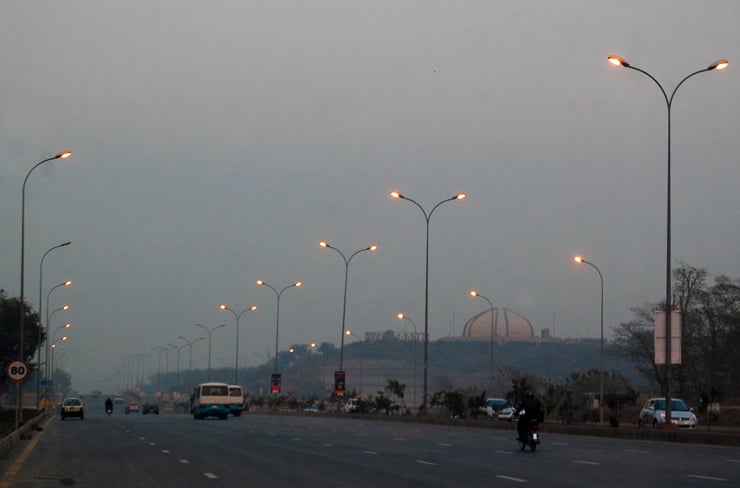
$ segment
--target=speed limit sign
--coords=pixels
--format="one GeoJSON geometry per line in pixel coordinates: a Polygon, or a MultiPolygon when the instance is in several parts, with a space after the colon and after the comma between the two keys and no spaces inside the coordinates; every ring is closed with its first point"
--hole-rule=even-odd
{"type": "Polygon", "coordinates": [[[6,368],[6,372],[8,379],[12,382],[22,382],[28,377],[30,368],[26,362],[20,359],[15,359],[8,364],[6,368]]]}

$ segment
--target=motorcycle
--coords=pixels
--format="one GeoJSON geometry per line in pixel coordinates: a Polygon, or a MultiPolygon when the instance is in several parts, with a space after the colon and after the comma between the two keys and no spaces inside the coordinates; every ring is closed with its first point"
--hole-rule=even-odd
{"type": "Polygon", "coordinates": [[[530,420],[528,427],[527,432],[524,438],[520,440],[521,444],[521,450],[524,451],[528,447],[533,453],[540,442],[539,429],[539,422],[536,420],[530,420]]]}
{"type": "Polygon", "coordinates": [[[112,404],[106,404],[105,409],[107,415],[111,415],[113,411],[113,407],[112,404]]]}

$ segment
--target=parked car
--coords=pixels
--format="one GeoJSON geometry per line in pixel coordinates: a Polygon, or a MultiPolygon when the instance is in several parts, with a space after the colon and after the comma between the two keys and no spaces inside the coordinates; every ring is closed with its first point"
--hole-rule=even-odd
{"type": "Polygon", "coordinates": [[[139,403],[137,402],[133,402],[133,401],[128,404],[124,407],[125,414],[133,413],[137,413],[139,410],[139,403]]]}
{"type": "Polygon", "coordinates": [[[359,407],[358,403],[358,399],[352,398],[347,401],[344,406],[344,411],[347,413],[353,412],[357,412],[359,407]]]}
{"type": "Polygon", "coordinates": [[[80,419],[80,420],[84,420],[84,405],[81,399],[76,397],[69,397],[64,399],[63,400],[60,409],[61,420],[64,420],[69,417],[76,417],[80,419]]]}
{"type": "Polygon", "coordinates": [[[149,413],[153,413],[157,415],[159,414],[159,407],[157,403],[155,402],[145,402],[142,407],[142,414],[145,415],[149,413]]]}
{"type": "MultiPolygon", "coordinates": [[[[663,397],[649,399],[640,411],[638,422],[638,426],[651,426],[655,428],[660,427],[665,423],[666,411],[666,399],[663,397]]],[[[681,428],[690,429],[696,429],[698,422],[696,416],[683,400],[679,398],[671,398],[671,423],[681,428]]]]}
{"type": "Polygon", "coordinates": [[[497,417],[498,412],[500,411],[508,405],[508,403],[505,399],[501,398],[488,398],[486,401],[486,405],[485,409],[487,417],[493,418],[497,417]]]}
{"type": "Polygon", "coordinates": [[[315,413],[319,412],[319,408],[317,405],[313,404],[309,405],[304,408],[304,412],[308,412],[315,413]]]}

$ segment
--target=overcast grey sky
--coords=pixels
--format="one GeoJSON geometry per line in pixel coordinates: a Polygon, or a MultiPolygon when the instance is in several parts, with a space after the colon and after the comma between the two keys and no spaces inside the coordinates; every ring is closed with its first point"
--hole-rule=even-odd
{"type": "MultiPolygon", "coordinates": [[[[356,255],[349,268],[347,327],[358,332],[404,327],[394,316],[401,310],[423,327],[425,221],[413,204],[388,197],[396,189],[428,209],[460,191],[469,198],[444,204],[433,213],[430,230],[430,332],[433,340],[461,332],[465,321],[488,305],[467,295],[471,288],[530,319],[537,333],[550,327],[558,337],[599,337],[599,280],[594,270],[571,261],[580,252],[604,272],[606,327],[631,319],[630,307],[663,299],[665,274],[666,105],[657,86],[643,74],[607,64],[607,55],[617,54],[656,77],[669,93],[683,77],[723,57],[740,64],[740,3],[733,1],[258,1],[74,1],[0,2],[0,100],[0,243],[0,288],[19,294],[22,179],[36,162],[68,148],[74,156],[40,166],[29,178],[26,197],[26,297],[37,309],[39,261],[49,247],[70,239],[73,245],[50,252],[44,264],[44,296],[54,284],[72,278],[74,286],[53,291],[51,309],[70,303],[71,312],[54,314],[52,329],[69,320],[73,325],[64,362],[79,390],[103,386],[126,354],[152,354],[151,347],[203,335],[194,323],[230,325],[213,334],[213,367],[234,364],[234,318],[217,307],[225,302],[237,310],[258,305],[240,321],[241,364],[254,364],[274,351],[276,295],[254,283],[260,278],[280,289],[299,279],[305,285],[281,295],[279,345],[340,340],[344,263],[339,255],[318,245],[324,239],[348,255],[375,242],[378,252],[356,255]]],[[[733,64],[725,71],[700,74],[682,85],[673,103],[673,258],[718,274],[739,278],[740,178],[740,66],[733,64]]],[[[203,342],[194,347],[194,366],[204,368],[208,349],[203,342]]]]}

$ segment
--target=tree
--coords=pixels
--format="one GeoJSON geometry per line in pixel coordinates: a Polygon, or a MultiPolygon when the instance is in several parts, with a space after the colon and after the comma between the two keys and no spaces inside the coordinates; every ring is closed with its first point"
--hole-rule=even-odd
{"type": "MultiPolygon", "coordinates": [[[[24,320],[24,350],[22,354],[18,349],[19,345],[19,329],[20,299],[16,297],[9,297],[5,290],[0,289],[0,364],[4,365],[14,359],[20,358],[28,362],[32,359],[38,347],[39,325],[38,315],[27,302],[24,308],[25,315],[24,320]]],[[[0,376],[0,389],[4,390],[9,382],[4,374],[0,376]]]]}
{"type": "MultiPolygon", "coordinates": [[[[671,383],[680,396],[698,395],[708,389],[740,394],[740,362],[738,358],[740,333],[740,280],[733,281],[725,276],[718,276],[710,287],[706,284],[708,275],[706,270],[682,264],[674,273],[674,302],[681,312],[682,350],[682,364],[672,368],[671,383]]],[[[637,318],[615,328],[615,347],[611,350],[616,354],[634,361],[639,372],[653,386],[657,386],[664,392],[667,384],[666,369],[654,364],[654,333],[653,310],[662,306],[649,304],[633,310],[637,318]]]]}

